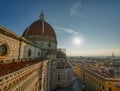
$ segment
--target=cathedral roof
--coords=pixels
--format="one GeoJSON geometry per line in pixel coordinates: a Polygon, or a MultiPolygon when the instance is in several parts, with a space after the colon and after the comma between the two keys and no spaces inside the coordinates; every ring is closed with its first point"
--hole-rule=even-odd
{"type": "Polygon", "coordinates": [[[45,21],[43,12],[41,12],[40,19],[34,22],[28,27],[26,28],[23,34],[23,36],[34,35],[32,36],[37,35],[41,35],[42,36],[51,38],[55,40],[56,42],[56,36],[55,32],[53,28],[50,24],[45,21]]]}

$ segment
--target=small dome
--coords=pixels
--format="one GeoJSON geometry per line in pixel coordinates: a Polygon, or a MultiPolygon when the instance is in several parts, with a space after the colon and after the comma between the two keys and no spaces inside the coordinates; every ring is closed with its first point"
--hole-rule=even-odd
{"type": "Polygon", "coordinates": [[[57,54],[57,58],[66,58],[66,54],[61,51],[58,51],[57,54]]]}

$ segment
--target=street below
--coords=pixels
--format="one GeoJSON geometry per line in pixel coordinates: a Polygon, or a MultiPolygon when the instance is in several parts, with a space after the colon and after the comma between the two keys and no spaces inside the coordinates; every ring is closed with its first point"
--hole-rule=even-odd
{"type": "Polygon", "coordinates": [[[82,88],[82,82],[78,79],[80,78],[74,77],[73,80],[74,78],[74,83],[71,85],[67,87],[63,88],[58,88],[52,91],[83,91],[82,88]]]}

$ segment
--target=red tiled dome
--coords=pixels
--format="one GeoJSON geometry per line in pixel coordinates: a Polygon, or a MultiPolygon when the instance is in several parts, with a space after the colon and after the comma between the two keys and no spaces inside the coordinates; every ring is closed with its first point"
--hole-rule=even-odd
{"type": "Polygon", "coordinates": [[[56,35],[54,30],[51,25],[46,22],[41,20],[38,20],[34,22],[28,27],[27,27],[23,34],[23,36],[32,35],[41,35],[46,36],[52,38],[54,38],[56,41],[56,35]],[[44,25],[44,30],[43,32],[43,27],[44,25]],[[45,24],[43,24],[43,23],[44,23],[45,24]]]}

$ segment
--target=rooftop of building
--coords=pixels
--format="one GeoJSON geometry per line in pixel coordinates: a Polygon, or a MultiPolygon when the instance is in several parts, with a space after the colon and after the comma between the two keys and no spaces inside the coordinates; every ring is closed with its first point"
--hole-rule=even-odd
{"type": "Polygon", "coordinates": [[[35,64],[44,60],[36,60],[34,61],[26,61],[14,62],[5,64],[3,63],[0,64],[0,76],[7,75],[5,74],[11,73],[15,71],[20,70],[22,68],[35,64]]]}
{"type": "MultiPolygon", "coordinates": [[[[89,67],[79,63],[80,64],[76,64],[78,65],[87,71],[93,74],[97,74],[96,75],[101,77],[104,78],[112,78],[117,79],[117,77],[116,77],[112,74],[107,72],[103,72],[97,69],[89,67]]],[[[119,79],[119,78],[118,77],[118,79],[119,79]]]]}
{"type": "Polygon", "coordinates": [[[88,69],[91,71],[97,74],[106,78],[114,78],[114,76],[109,73],[104,73],[95,69],[88,69]]]}

